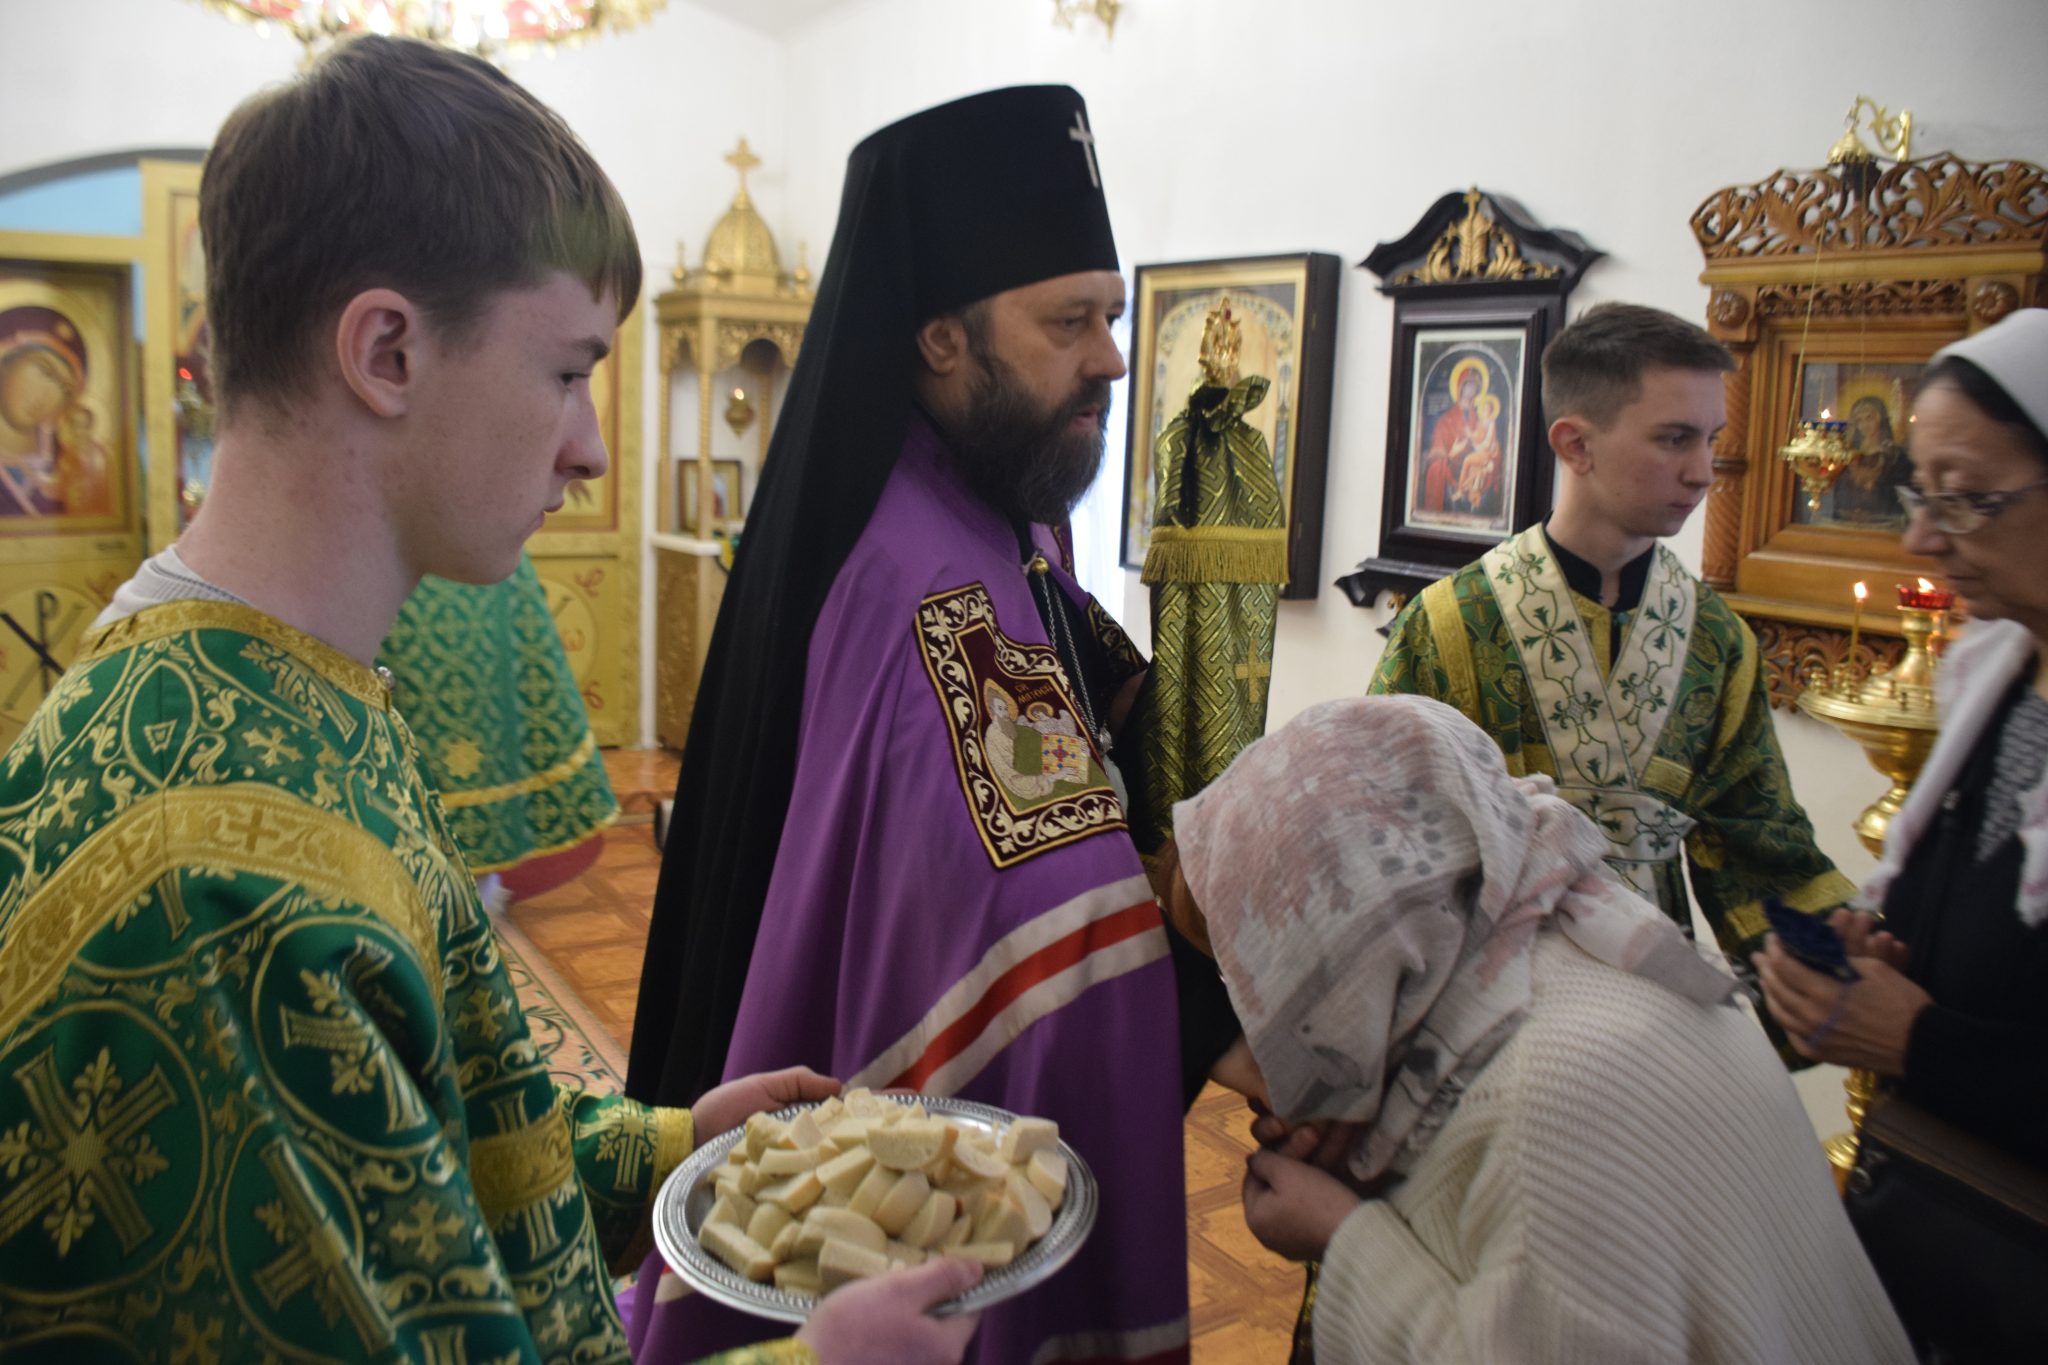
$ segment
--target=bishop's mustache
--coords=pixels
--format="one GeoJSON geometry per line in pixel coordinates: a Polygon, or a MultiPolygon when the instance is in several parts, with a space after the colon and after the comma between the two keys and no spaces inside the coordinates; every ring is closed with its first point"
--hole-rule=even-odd
{"type": "Polygon", "coordinates": [[[1077,395],[1061,408],[1056,416],[1056,426],[1063,427],[1070,423],[1083,412],[1093,408],[1096,412],[1098,425],[1106,427],[1111,401],[1111,385],[1106,381],[1097,381],[1085,385],[1077,395]]]}

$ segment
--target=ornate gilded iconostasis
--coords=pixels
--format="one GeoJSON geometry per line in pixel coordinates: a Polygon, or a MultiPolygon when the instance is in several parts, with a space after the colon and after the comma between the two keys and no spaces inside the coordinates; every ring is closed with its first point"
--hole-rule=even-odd
{"type": "Polygon", "coordinates": [[[652,537],[656,569],[656,735],[661,744],[683,747],[701,670],[732,558],[756,489],[813,302],[810,275],[800,246],[796,268],[785,271],[775,239],[749,197],[745,177],[761,164],[743,139],[725,159],[738,172],[738,193],[710,233],[702,257],[693,268],[681,242],[671,288],[654,299],[661,390],[656,532],[652,537]]]}
{"type": "Polygon", "coordinates": [[[131,161],[124,166],[94,166],[77,174],[15,175],[0,185],[0,744],[10,743],[71,660],[80,637],[147,552],[146,442],[141,420],[145,369],[167,353],[148,344],[143,323],[143,298],[154,256],[143,230],[141,167],[131,161]]]}
{"type": "MultiPolygon", "coordinates": [[[[0,744],[9,743],[76,650],[78,638],[144,556],[173,541],[203,502],[212,471],[215,412],[205,353],[204,262],[197,227],[198,149],[183,161],[151,159],[36,177],[34,185],[0,197],[0,744]],[[55,220],[71,230],[62,233],[6,231],[13,223],[55,220]]],[[[604,478],[569,486],[566,503],[528,545],[600,744],[637,744],[639,683],[641,318],[638,311],[620,327],[613,354],[592,377],[611,466],[604,478]]]]}
{"type": "Polygon", "coordinates": [[[1972,161],[1945,152],[1891,161],[1855,149],[1853,128],[1828,166],[1786,171],[1710,194],[1690,220],[1706,262],[1699,279],[1710,287],[1706,324],[1735,354],[1739,367],[1728,379],[1728,425],[1717,448],[1716,479],[1705,508],[1703,577],[1733,602],[1759,635],[1774,702],[1789,707],[1810,680],[1845,664],[1857,676],[1894,664],[1904,647],[1895,593],[1938,571],[1900,545],[1906,518],[1895,491],[1911,471],[1905,452],[1914,394],[1927,361],[1943,344],[1999,321],[2016,308],[2048,303],[2048,172],[2021,159],[1972,161]],[[1805,481],[1783,454],[1788,446],[1804,460],[1805,481]],[[1858,585],[1870,594],[1867,616],[1856,609],[1858,585]]]}

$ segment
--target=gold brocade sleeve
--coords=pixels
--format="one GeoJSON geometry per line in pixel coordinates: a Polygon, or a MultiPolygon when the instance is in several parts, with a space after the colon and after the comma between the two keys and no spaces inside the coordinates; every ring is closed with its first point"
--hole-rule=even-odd
{"type": "Polygon", "coordinates": [[[1429,589],[1410,600],[1390,626],[1388,640],[1367,690],[1369,695],[1408,694],[1449,702],[1453,690],[1452,681],[1440,653],[1429,608],[1423,599],[1429,589]]]}
{"type": "Polygon", "coordinates": [[[648,1106],[620,1095],[600,1094],[563,1088],[556,1092],[572,1138],[572,1160],[590,1205],[592,1219],[609,1265],[619,1274],[629,1270],[651,1249],[651,1203],[662,1184],[694,1147],[694,1123],[689,1109],[648,1106]]]}
{"type": "Polygon", "coordinates": [[[1688,792],[1690,810],[1699,822],[1687,842],[1694,896],[1724,950],[1743,971],[1768,929],[1760,904],[1774,894],[1793,908],[1810,912],[1828,910],[1851,899],[1856,888],[1818,848],[1811,823],[1793,793],[1786,764],[1771,721],[1765,681],[1755,663],[1757,645],[1747,626],[1717,599],[1702,603],[1687,666],[1723,680],[1721,688],[1699,694],[1719,698],[1715,713],[1683,714],[1675,719],[1698,732],[1689,748],[1705,753],[1688,792]]]}
{"type": "MultiPolygon", "coordinates": [[[[1768,930],[1761,903],[1772,894],[1801,912],[1824,912],[1852,898],[1855,887],[1817,847],[1811,823],[1796,799],[1771,719],[1766,684],[1756,663],[1757,645],[1747,627],[1716,597],[1703,598],[1687,663],[1688,674],[1699,678],[1660,744],[1660,758],[1693,754],[1698,765],[1686,790],[1688,809],[1698,821],[1686,843],[1693,896],[1739,979],[1755,991],[1754,955],[1768,930]]],[[[1768,1011],[1758,1010],[1758,1019],[1788,1068],[1796,1070],[1813,1064],[1793,1051],[1768,1011]]],[[[1666,895],[1683,898],[1673,867],[1666,895]]]]}

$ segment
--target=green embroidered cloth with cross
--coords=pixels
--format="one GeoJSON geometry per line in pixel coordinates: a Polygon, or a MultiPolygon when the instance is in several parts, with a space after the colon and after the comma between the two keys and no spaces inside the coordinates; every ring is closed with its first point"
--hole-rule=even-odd
{"type": "Polygon", "coordinates": [[[628,1360],[607,1262],[633,1264],[652,1192],[693,1145],[689,1113],[558,1088],[533,1043],[473,881],[378,673],[252,608],[210,601],[148,608],[94,633],[0,764],[0,1340],[29,1358],[175,1360],[628,1360]]]}

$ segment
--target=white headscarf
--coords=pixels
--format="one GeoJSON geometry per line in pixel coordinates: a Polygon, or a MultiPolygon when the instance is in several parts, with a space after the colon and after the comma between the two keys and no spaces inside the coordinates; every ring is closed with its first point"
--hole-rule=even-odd
{"type": "Polygon", "coordinates": [[[1996,324],[1942,348],[1929,362],[1930,366],[1950,357],[1970,361],[1991,378],[2027,415],[2040,432],[2048,436],[2048,308],[2018,309],[1996,324]]]}
{"type": "Polygon", "coordinates": [[[1371,1125],[1350,1166],[1361,1180],[1409,1163],[1450,1111],[1464,1087],[1513,1033],[1530,999],[1530,963],[1537,930],[1548,920],[1591,955],[1704,1004],[1727,1000],[1735,986],[1729,974],[1703,959],[1663,913],[1625,888],[1604,866],[1607,843],[1585,816],[1555,794],[1548,778],[1511,779],[1493,742],[1455,709],[1421,697],[1374,697],[1321,704],[1250,747],[1204,792],[1174,808],[1180,860],[1276,1112],[1293,1123],[1321,1117],[1371,1125]]]}

